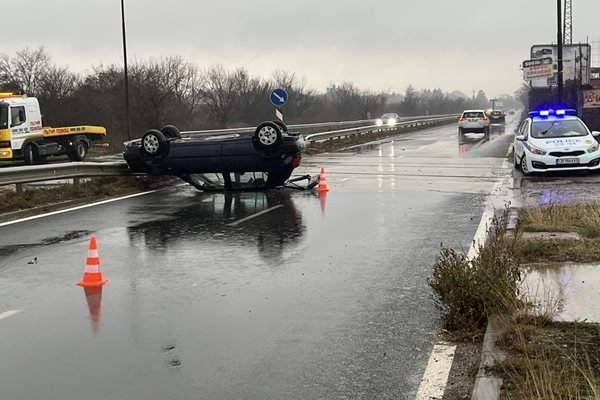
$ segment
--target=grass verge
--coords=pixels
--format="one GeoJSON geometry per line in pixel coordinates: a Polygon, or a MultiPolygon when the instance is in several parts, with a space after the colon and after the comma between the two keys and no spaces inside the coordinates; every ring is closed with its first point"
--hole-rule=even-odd
{"type": "Polygon", "coordinates": [[[5,214],[34,209],[40,207],[72,201],[82,203],[145,191],[167,186],[173,184],[173,178],[167,177],[112,177],[92,178],[77,185],[70,184],[45,187],[36,187],[20,192],[8,191],[0,192],[0,213],[5,214]]]}
{"type": "Polygon", "coordinates": [[[523,263],[568,261],[579,262],[587,262],[600,261],[600,204],[596,203],[562,203],[522,209],[520,213],[520,223],[523,232],[576,232],[581,236],[581,240],[553,239],[548,240],[530,239],[520,239],[519,244],[516,248],[516,255],[523,263]]]}
{"type": "Polygon", "coordinates": [[[499,344],[507,355],[505,359],[497,364],[495,370],[503,379],[501,399],[542,399],[546,400],[561,399],[589,399],[600,400],[600,325],[580,322],[551,322],[544,318],[518,318],[510,323],[499,344]]]}
{"type": "Polygon", "coordinates": [[[495,218],[488,231],[489,241],[487,245],[480,246],[478,256],[470,261],[466,256],[451,249],[443,248],[434,265],[432,276],[429,280],[429,285],[433,288],[435,302],[442,312],[444,328],[449,331],[465,335],[481,332],[485,327],[489,317],[495,314],[505,314],[514,311],[518,303],[518,286],[522,279],[518,261],[514,256],[515,237],[510,238],[505,233],[505,223],[507,211],[499,218],[495,218]]]}

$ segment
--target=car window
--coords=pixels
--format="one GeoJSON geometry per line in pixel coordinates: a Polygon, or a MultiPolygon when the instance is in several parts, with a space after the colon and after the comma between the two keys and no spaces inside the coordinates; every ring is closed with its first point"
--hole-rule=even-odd
{"type": "Polygon", "coordinates": [[[264,188],[266,184],[267,177],[266,173],[262,172],[230,172],[231,186],[234,189],[257,189],[264,188]]]}
{"type": "Polygon", "coordinates": [[[535,121],[532,126],[531,132],[532,138],[550,138],[571,137],[584,136],[588,135],[588,131],[582,122],[578,120],[545,120],[541,121],[535,121]]]}
{"type": "Polygon", "coordinates": [[[382,116],[382,119],[392,118],[396,118],[397,116],[396,114],[392,113],[387,113],[382,116]]]}
{"type": "Polygon", "coordinates": [[[479,112],[475,111],[473,112],[464,112],[463,115],[464,118],[479,118],[484,116],[484,114],[483,112],[479,112]]]}
{"type": "Polygon", "coordinates": [[[211,173],[204,174],[191,174],[188,179],[197,187],[203,189],[223,189],[225,186],[225,182],[221,174],[211,173]]]}
{"type": "Polygon", "coordinates": [[[518,134],[523,136],[526,138],[528,137],[529,125],[529,120],[523,120],[518,129],[518,134]]]}

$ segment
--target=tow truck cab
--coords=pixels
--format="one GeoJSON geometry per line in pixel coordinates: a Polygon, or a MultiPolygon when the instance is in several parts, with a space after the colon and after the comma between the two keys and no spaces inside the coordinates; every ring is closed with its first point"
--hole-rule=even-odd
{"type": "Polygon", "coordinates": [[[106,133],[105,128],[93,126],[82,126],[51,128],[44,128],[42,124],[42,117],[38,99],[24,95],[15,95],[11,93],[0,93],[0,160],[24,159],[26,164],[31,164],[45,160],[46,156],[67,154],[71,161],[83,161],[93,141],[102,138],[106,133]]]}

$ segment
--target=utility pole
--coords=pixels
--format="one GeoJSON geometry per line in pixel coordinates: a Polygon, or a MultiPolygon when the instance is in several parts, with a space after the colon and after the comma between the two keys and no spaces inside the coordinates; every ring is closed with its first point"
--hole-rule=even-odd
{"type": "Polygon", "coordinates": [[[564,7],[563,37],[564,35],[563,42],[565,44],[572,44],[572,0],[565,0],[564,7]]]}
{"type": "Polygon", "coordinates": [[[123,52],[124,56],[124,72],[125,94],[125,98],[127,139],[128,141],[131,140],[130,114],[129,90],[128,73],[127,59],[126,36],[125,21],[124,0],[121,0],[122,27],[123,52]]]}
{"type": "Polygon", "coordinates": [[[557,84],[558,88],[557,89],[558,101],[559,105],[562,105],[563,91],[563,53],[562,24],[562,0],[557,0],[557,47],[558,51],[557,58],[557,84]]]}

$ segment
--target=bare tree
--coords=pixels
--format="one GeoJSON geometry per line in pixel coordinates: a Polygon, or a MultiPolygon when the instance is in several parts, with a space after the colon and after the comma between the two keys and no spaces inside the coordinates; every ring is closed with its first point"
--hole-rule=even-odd
{"type": "Polygon", "coordinates": [[[16,87],[25,93],[33,96],[37,95],[37,88],[40,79],[50,66],[51,57],[42,46],[32,51],[27,47],[16,52],[16,56],[12,57],[5,55],[0,55],[0,80],[4,86],[16,87]]]}

